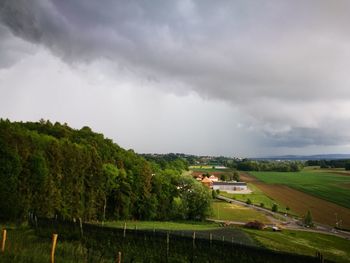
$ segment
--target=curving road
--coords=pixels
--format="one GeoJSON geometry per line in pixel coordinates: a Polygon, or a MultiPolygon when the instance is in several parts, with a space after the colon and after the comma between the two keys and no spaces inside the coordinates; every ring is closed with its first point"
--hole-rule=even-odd
{"type": "MultiPolygon", "coordinates": [[[[218,194],[217,199],[225,201],[231,203],[242,205],[256,210],[262,212],[267,215],[269,219],[272,223],[272,225],[280,225],[287,229],[311,232],[321,233],[334,235],[343,238],[350,240],[350,232],[342,231],[333,228],[329,226],[316,223],[314,227],[312,228],[305,227],[301,225],[301,219],[296,217],[291,217],[291,216],[272,211],[268,209],[253,205],[249,205],[244,202],[233,199],[219,195],[218,194]]],[[[228,221],[231,223],[237,225],[243,225],[247,222],[228,221]]],[[[223,220],[210,220],[217,222],[228,222],[223,220]]]]}

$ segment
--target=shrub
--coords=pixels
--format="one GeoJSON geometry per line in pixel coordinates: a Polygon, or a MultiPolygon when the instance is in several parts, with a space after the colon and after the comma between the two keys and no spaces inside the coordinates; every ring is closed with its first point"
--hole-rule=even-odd
{"type": "Polygon", "coordinates": [[[278,212],[278,208],[277,204],[274,203],[271,209],[273,212],[278,212]]]}
{"type": "Polygon", "coordinates": [[[248,198],[246,202],[246,204],[250,205],[251,203],[252,205],[252,201],[248,198]]]}
{"type": "Polygon", "coordinates": [[[260,203],[260,207],[264,208],[265,207],[264,203],[260,203]]]}
{"type": "Polygon", "coordinates": [[[245,224],[245,227],[248,228],[253,229],[262,230],[265,226],[262,222],[255,220],[256,221],[249,222],[245,224]]]}

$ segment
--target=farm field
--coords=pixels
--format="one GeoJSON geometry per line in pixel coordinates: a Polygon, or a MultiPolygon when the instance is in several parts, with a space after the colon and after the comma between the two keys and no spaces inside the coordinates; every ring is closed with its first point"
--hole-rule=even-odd
{"type": "Polygon", "coordinates": [[[213,219],[232,221],[241,222],[248,222],[252,221],[257,220],[266,224],[271,223],[269,219],[262,213],[255,210],[251,208],[240,205],[228,203],[229,202],[217,201],[213,201],[212,205],[213,209],[213,219]]]}
{"type": "Polygon", "coordinates": [[[321,251],[325,258],[337,262],[350,262],[350,241],[348,240],[330,235],[300,231],[284,230],[280,232],[274,232],[265,230],[261,231],[248,229],[244,229],[245,232],[251,235],[251,237],[265,247],[273,250],[291,252],[310,256],[315,255],[316,251],[321,251]]]}
{"type": "Polygon", "coordinates": [[[306,171],[298,172],[252,172],[250,173],[263,182],[270,184],[279,184],[286,185],[293,188],[337,204],[345,207],[350,208],[350,176],[336,174],[318,171],[319,172],[307,170],[306,171]]]}
{"type": "Polygon", "coordinates": [[[255,185],[267,195],[277,201],[289,206],[291,210],[298,214],[298,215],[303,216],[310,210],[315,221],[321,223],[326,224],[331,226],[335,226],[336,218],[339,220],[342,220],[342,227],[350,228],[350,209],[322,199],[306,193],[281,184],[269,184],[259,181],[255,177],[247,175],[244,175],[245,179],[249,181],[255,185]]]}
{"type": "MultiPolygon", "coordinates": [[[[249,199],[253,202],[251,203],[259,207],[261,203],[263,203],[265,208],[270,209],[271,209],[275,202],[278,206],[279,211],[285,212],[286,210],[285,211],[286,206],[285,205],[280,203],[273,199],[268,196],[252,183],[247,183],[249,189],[253,192],[249,194],[238,194],[234,193],[234,194],[221,191],[220,195],[230,198],[245,202],[249,199]]],[[[289,213],[291,212],[290,210],[289,213]]]]}

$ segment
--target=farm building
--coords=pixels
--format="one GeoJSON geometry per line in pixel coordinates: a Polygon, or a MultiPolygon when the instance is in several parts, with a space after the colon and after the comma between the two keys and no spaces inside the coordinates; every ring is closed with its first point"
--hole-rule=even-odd
{"type": "Polygon", "coordinates": [[[226,191],[230,192],[231,191],[240,191],[247,190],[247,184],[244,182],[213,182],[212,187],[215,190],[226,191]]]}
{"type": "Polygon", "coordinates": [[[201,182],[202,184],[210,188],[212,188],[213,183],[212,180],[211,181],[208,177],[204,177],[204,178],[201,182]]]}
{"type": "Polygon", "coordinates": [[[212,175],[208,178],[213,182],[215,182],[219,181],[219,178],[214,175],[212,175]]]}

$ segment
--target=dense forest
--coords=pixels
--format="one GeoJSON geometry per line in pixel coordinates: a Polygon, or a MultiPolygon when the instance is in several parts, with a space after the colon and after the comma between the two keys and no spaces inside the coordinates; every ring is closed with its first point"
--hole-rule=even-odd
{"type": "Polygon", "coordinates": [[[123,219],[136,219],[140,220],[153,219],[161,220],[176,219],[203,219],[210,211],[210,195],[208,190],[189,176],[182,176],[183,170],[187,168],[188,162],[179,157],[169,160],[146,159],[131,150],[125,150],[101,134],[93,132],[89,127],[84,127],[78,130],[71,128],[66,124],[54,123],[42,120],[38,122],[12,122],[0,119],[0,217],[7,219],[25,220],[31,213],[41,217],[69,219],[87,221],[123,219]]]}

